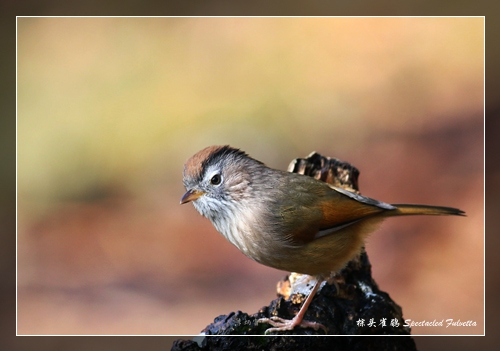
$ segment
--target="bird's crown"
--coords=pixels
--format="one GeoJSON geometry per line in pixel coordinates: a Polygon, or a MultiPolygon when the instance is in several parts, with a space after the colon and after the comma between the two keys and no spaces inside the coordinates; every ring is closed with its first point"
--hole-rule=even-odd
{"type": "Polygon", "coordinates": [[[229,158],[237,159],[250,158],[244,151],[227,145],[221,146],[214,145],[201,150],[187,160],[184,169],[184,177],[191,179],[202,179],[204,173],[208,166],[219,163],[223,160],[229,158]]]}

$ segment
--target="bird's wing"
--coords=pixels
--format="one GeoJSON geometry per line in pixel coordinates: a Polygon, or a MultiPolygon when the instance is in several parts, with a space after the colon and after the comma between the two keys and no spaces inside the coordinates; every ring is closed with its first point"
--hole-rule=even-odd
{"type": "Polygon", "coordinates": [[[314,180],[308,181],[302,178],[292,178],[293,187],[295,191],[294,197],[285,202],[282,208],[281,215],[288,228],[283,228],[290,233],[289,239],[296,243],[303,244],[327,235],[331,235],[342,229],[369,217],[386,211],[395,210],[394,206],[336,187],[314,180]]]}

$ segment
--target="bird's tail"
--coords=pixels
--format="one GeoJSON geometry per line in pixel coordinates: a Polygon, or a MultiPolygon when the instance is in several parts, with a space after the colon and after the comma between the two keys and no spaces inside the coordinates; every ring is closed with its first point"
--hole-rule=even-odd
{"type": "Polygon", "coordinates": [[[419,215],[450,215],[465,216],[465,212],[456,208],[437,206],[424,205],[402,204],[392,204],[392,206],[396,207],[396,211],[389,211],[385,212],[386,215],[391,216],[419,215]]]}

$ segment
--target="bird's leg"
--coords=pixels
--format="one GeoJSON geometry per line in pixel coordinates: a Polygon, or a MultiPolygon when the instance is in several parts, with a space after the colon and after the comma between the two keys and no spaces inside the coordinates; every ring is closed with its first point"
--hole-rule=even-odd
{"type": "Polygon", "coordinates": [[[268,334],[272,332],[278,332],[282,331],[293,330],[295,326],[298,326],[306,328],[312,328],[316,330],[321,328],[327,333],[326,327],[319,323],[315,322],[307,321],[303,320],[305,314],[309,306],[320,286],[323,281],[324,280],[318,279],[313,288],[306,299],[298,313],[293,319],[289,320],[283,319],[279,317],[275,316],[268,318],[262,318],[257,321],[257,323],[266,323],[272,325],[273,327],[266,330],[264,334],[268,334]]]}

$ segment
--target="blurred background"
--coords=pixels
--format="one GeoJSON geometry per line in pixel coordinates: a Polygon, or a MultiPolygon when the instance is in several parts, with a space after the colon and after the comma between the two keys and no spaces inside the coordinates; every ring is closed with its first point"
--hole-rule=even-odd
{"type": "Polygon", "coordinates": [[[475,327],[414,327],[412,334],[484,334],[484,79],[483,18],[18,18],[18,314],[18,334],[197,334],[219,315],[238,310],[253,314],[276,297],[276,283],[287,273],[253,263],[230,244],[190,205],[181,206],[183,163],[201,148],[214,144],[230,144],[275,168],[285,169],[293,158],[306,156],[313,151],[349,162],[359,169],[361,193],[386,202],[422,203],[457,207],[467,212],[467,218],[393,218],[368,240],[367,248],[376,282],[403,308],[403,318],[417,321],[450,319],[477,322],[475,327]]]}

